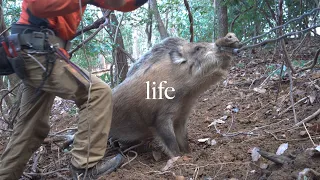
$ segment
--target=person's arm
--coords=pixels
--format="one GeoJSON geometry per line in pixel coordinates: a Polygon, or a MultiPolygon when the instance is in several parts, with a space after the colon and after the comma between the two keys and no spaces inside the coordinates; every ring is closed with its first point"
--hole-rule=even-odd
{"type": "MultiPolygon", "coordinates": [[[[62,16],[79,10],[79,0],[26,0],[28,3],[28,8],[34,16],[42,18],[45,18],[58,16],[62,16]]],[[[99,7],[112,10],[116,10],[126,12],[134,10],[143,5],[148,0],[81,0],[82,6],[84,6],[89,3],[99,7]]]]}
{"type": "MultiPolygon", "coordinates": [[[[79,0],[26,0],[28,3],[28,8],[34,16],[42,18],[46,18],[51,17],[66,15],[79,10],[79,0]]],[[[85,6],[88,2],[90,0],[81,0],[82,6],[85,6]]]]}
{"type": "Polygon", "coordinates": [[[149,0],[92,0],[88,3],[105,9],[115,10],[119,11],[126,12],[132,11],[138,8],[147,2],[149,0]]]}

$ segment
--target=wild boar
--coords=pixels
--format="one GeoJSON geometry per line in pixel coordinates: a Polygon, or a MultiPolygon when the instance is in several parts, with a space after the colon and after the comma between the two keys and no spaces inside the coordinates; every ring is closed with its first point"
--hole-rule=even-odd
{"type": "Polygon", "coordinates": [[[226,76],[233,56],[230,49],[239,47],[239,40],[233,33],[229,33],[224,37],[219,39],[214,43],[192,43],[180,38],[171,37],[164,40],[160,43],[156,45],[133,65],[129,71],[127,77],[123,82],[113,89],[113,117],[109,137],[122,143],[128,143],[142,141],[151,138],[161,146],[166,154],[171,158],[181,155],[190,151],[187,136],[187,120],[193,105],[201,93],[208,89],[226,76]]]}

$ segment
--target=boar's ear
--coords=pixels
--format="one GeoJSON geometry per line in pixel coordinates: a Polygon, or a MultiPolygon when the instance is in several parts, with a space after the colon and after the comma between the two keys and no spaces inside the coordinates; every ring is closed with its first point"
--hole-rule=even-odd
{"type": "Polygon", "coordinates": [[[183,57],[181,53],[175,50],[172,50],[169,54],[171,59],[174,64],[181,64],[186,62],[187,60],[183,57]]]}

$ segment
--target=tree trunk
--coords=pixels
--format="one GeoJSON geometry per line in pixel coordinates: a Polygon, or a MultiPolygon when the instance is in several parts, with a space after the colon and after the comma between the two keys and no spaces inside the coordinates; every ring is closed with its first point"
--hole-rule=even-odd
{"type": "Polygon", "coordinates": [[[116,69],[115,78],[115,82],[118,84],[124,80],[128,71],[128,67],[127,56],[119,48],[125,49],[124,46],[123,40],[120,29],[119,28],[119,23],[114,13],[110,14],[110,21],[112,22],[111,31],[113,37],[115,41],[114,53],[114,57],[116,69]]]}
{"type": "MultiPolygon", "coordinates": [[[[3,4],[2,0],[0,0],[0,33],[2,33],[5,29],[6,31],[6,25],[4,20],[3,11],[2,6],[3,8],[3,4]]],[[[3,36],[5,37],[9,35],[8,31],[4,33],[3,36]]]]}
{"type": "Polygon", "coordinates": [[[216,38],[224,37],[228,32],[228,20],[227,11],[227,7],[224,0],[215,0],[215,8],[217,20],[217,36],[216,38]]]}
{"type": "Polygon", "coordinates": [[[152,13],[150,1],[149,0],[148,7],[148,20],[146,24],[146,28],[145,31],[147,35],[148,39],[147,37],[148,41],[148,47],[151,48],[152,44],[151,39],[152,41],[152,23],[153,25],[152,13]]]}
{"type": "Polygon", "coordinates": [[[151,8],[157,23],[157,25],[160,35],[161,39],[165,39],[165,38],[169,37],[167,30],[166,30],[163,22],[160,16],[160,15],[159,11],[157,7],[157,3],[156,0],[150,0],[151,8]]]}
{"type": "Polygon", "coordinates": [[[190,25],[190,42],[193,42],[194,40],[194,36],[193,23],[194,25],[193,20],[193,18],[190,8],[189,4],[187,0],[184,0],[184,3],[186,8],[188,12],[188,14],[190,25]]]}

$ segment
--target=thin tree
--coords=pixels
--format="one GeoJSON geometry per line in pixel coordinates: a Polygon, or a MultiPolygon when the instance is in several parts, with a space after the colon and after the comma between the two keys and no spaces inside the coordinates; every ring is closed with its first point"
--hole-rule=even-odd
{"type": "Polygon", "coordinates": [[[159,29],[160,37],[161,39],[165,39],[165,38],[169,37],[169,35],[165,27],[160,15],[158,8],[157,1],[155,0],[150,0],[150,2],[151,8],[155,18],[157,25],[158,31],[159,29]]]}
{"type": "Polygon", "coordinates": [[[215,0],[215,2],[214,2],[217,21],[217,34],[216,38],[224,37],[228,32],[228,22],[227,7],[224,0],[215,0]]]}
{"type": "Polygon", "coordinates": [[[188,12],[188,15],[190,23],[190,42],[193,42],[194,40],[194,36],[193,23],[194,25],[193,20],[193,18],[190,8],[189,4],[187,0],[184,0],[184,3],[186,8],[188,12]]]}

